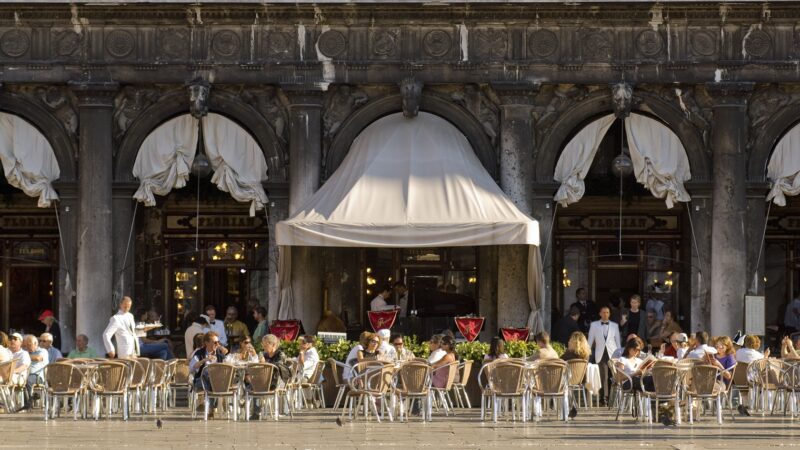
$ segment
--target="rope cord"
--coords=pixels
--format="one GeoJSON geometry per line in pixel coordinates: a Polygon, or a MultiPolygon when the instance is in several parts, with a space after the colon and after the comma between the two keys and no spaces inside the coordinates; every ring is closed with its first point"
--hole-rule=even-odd
{"type": "Polygon", "coordinates": [[[768,223],[772,203],[771,200],[768,204],[765,220],[756,261],[753,277],[753,284],[751,287],[752,294],[757,294],[758,282],[758,274],[762,252],[764,247],[768,223]]]}
{"type": "Polygon", "coordinates": [[[697,243],[695,231],[693,226],[691,202],[687,202],[687,214],[690,225],[690,231],[691,233],[696,255],[698,259],[697,269],[702,277],[702,272],[703,262],[700,254],[698,245],[697,243]]]}

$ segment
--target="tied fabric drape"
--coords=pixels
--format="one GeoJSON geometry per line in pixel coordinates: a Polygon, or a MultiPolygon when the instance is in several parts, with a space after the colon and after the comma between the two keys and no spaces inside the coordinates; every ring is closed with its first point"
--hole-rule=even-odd
{"type": "Polygon", "coordinates": [[[772,185],[771,189],[767,196],[766,201],[771,201],[780,206],[786,206],[786,195],[793,196],[800,194],[800,125],[796,125],[787,133],[782,137],[776,146],[770,158],[767,169],[767,177],[771,181],[772,185]]]}
{"type": "Polygon", "coordinates": [[[146,137],[137,154],[133,169],[133,175],[140,180],[140,185],[133,197],[147,206],[152,206],[156,204],[154,194],[162,196],[166,195],[173,189],[178,189],[184,187],[188,179],[196,151],[198,136],[198,125],[195,118],[188,114],[171,119],[160,126],[146,137]]]}
{"type": "Polygon", "coordinates": [[[59,198],[51,183],[60,177],[60,170],[52,148],[43,134],[32,125],[20,117],[5,113],[0,113],[0,158],[6,179],[10,185],[22,190],[25,194],[31,197],[38,197],[38,207],[50,207],[51,203],[59,198]]]}
{"type": "Polygon", "coordinates": [[[614,115],[610,114],[594,121],[579,131],[570,141],[564,149],[556,165],[554,179],[562,184],[553,199],[561,205],[565,207],[580,200],[585,192],[584,180],[589,170],[600,143],[615,119],[614,115]]]}
{"type": "Polygon", "coordinates": [[[529,246],[528,261],[527,286],[528,294],[528,302],[531,310],[527,322],[527,329],[535,334],[544,330],[541,314],[542,302],[544,295],[544,276],[542,270],[542,262],[540,252],[538,246],[529,246]]]}
{"type": "Polygon", "coordinates": [[[292,248],[288,246],[280,246],[278,250],[279,252],[277,273],[279,298],[278,301],[278,319],[283,320],[294,319],[295,317],[293,292],[291,284],[291,254],[292,248]]]}
{"type": "Polygon", "coordinates": [[[238,201],[251,203],[250,212],[251,217],[255,215],[255,211],[263,209],[268,199],[261,183],[267,179],[267,163],[262,151],[254,139],[241,126],[219,114],[210,113],[202,118],[204,143],[214,174],[211,181],[221,190],[230,193],[232,197],[238,201]]]}
{"type": "Polygon", "coordinates": [[[625,127],[630,154],[634,168],[636,180],[643,185],[657,198],[665,199],[668,208],[672,208],[675,202],[689,202],[691,198],[683,184],[691,178],[689,161],[684,148],[676,134],[661,122],[640,114],[631,114],[625,121],[625,127]]]}

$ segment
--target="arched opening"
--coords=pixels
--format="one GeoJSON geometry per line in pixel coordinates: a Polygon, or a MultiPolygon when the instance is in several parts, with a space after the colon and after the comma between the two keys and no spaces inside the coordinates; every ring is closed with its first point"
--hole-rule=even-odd
{"type": "MultiPolygon", "coordinates": [[[[562,204],[557,207],[554,230],[554,303],[566,314],[578,297],[578,289],[587,289],[588,298],[600,306],[611,306],[613,321],[623,324],[622,331],[647,335],[647,317],[652,314],[654,320],[661,320],[667,309],[678,317],[689,308],[688,295],[678,295],[689,289],[679,281],[690,268],[691,233],[683,204],[690,199],[682,184],[690,178],[688,157],[680,139],[669,127],[653,115],[636,111],[624,122],[605,111],[590,117],[565,136],[553,177],[563,183],[555,197],[562,204]],[[633,294],[641,295],[641,315],[622,317],[633,294]],[[669,208],[665,200],[672,200],[676,207],[669,208]],[[646,128],[637,129],[637,122],[646,128]]],[[[581,326],[588,329],[588,322],[596,319],[596,309],[581,318],[581,326]]]]}

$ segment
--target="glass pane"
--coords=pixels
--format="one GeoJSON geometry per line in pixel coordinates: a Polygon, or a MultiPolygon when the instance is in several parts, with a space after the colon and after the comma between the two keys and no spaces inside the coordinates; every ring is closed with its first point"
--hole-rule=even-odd
{"type": "Polygon", "coordinates": [[[392,249],[367,249],[366,254],[366,261],[367,265],[365,269],[366,300],[368,305],[372,299],[384,285],[393,281],[392,268],[392,249]]]}
{"type": "Polygon", "coordinates": [[[441,251],[437,249],[404,249],[403,252],[403,262],[438,262],[442,259],[441,255],[441,251]]]}
{"type": "Polygon", "coordinates": [[[649,270],[667,270],[672,268],[672,247],[666,243],[652,242],[646,245],[646,268],[649,270]]]}
{"type": "Polygon", "coordinates": [[[616,241],[597,241],[597,262],[604,262],[614,263],[627,262],[636,262],[639,260],[638,247],[638,241],[624,240],[622,242],[621,251],[622,255],[620,258],[620,245],[618,240],[616,241]]]}
{"type": "Polygon", "coordinates": [[[462,271],[453,270],[445,272],[445,292],[450,293],[464,295],[472,297],[476,297],[476,293],[477,275],[476,271],[462,271]]]}
{"type": "Polygon", "coordinates": [[[208,259],[213,262],[220,262],[241,261],[245,261],[245,245],[240,242],[218,241],[216,242],[212,242],[208,245],[207,250],[208,259]]]}
{"type": "Polygon", "coordinates": [[[786,243],[767,243],[765,249],[763,256],[765,261],[765,277],[764,281],[766,300],[766,325],[783,325],[783,314],[786,304],[789,300],[788,289],[788,280],[787,278],[788,266],[786,262],[788,250],[786,243]]]}
{"type": "Polygon", "coordinates": [[[456,269],[461,269],[476,270],[476,253],[477,251],[475,247],[457,247],[450,250],[450,267],[456,269]]]}
{"type": "Polygon", "coordinates": [[[569,306],[576,300],[575,292],[581,287],[588,288],[589,281],[588,246],[584,241],[577,243],[567,243],[563,244],[562,257],[563,264],[559,280],[562,291],[562,311],[566,311],[569,306]]]}

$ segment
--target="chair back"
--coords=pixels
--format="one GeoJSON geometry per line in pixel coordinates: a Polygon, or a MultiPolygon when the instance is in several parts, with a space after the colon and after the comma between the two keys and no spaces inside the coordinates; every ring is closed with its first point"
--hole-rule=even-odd
{"type": "Polygon", "coordinates": [[[207,391],[212,394],[226,394],[230,392],[233,381],[236,368],[234,365],[225,363],[215,363],[211,364],[207,364],[202,371],[207,374],[208,377],[210,390],[207,391]]]}
{"type": "Polygon", "coordinates": [[[167,362],[159,359],[155,359],[150,361],[150,382],[151,386],[164,386],[167,382],[168,369],[167,362]]]}
{"type": "Polygon", "coordinates": [[[717,379],[719,374],[719,369],[715,366],[704,364],[695,364],[691,370],[691,382],[688,386],[687,391],[693,395],[702,396],[710,396],[714,395],[717,383],[717,379]]]}
{"type": "Polygon", "coordinates": [[[93,392],[112,394],[123,394],[127,388],[130,381],[131,370],[130,366],[124,363],[115,361],[105,361],[97,364],[90,383],[90,388],[93,392]]]}
{"type": "Polygon", "coordinates": [[[339,367],[336,360],[332,358],[327,358],[327,362],[330,368],[333,380],[336,385],[339,385],[343,383],[342,374],[339,369],[339,367]]]}
{"type": "Polygon", "coordinates": [[[149,360],[145,359],[148,362],[143,363],[137,359],[121,359],[119,361],[129,366],[131,373],[131,380],[128,386],[133,389],[142,387],[146,385],[149,379],[149,360]]]}
{"type": "Polygon", "coordinates": [[[666,397],[675,395],[677,393],[678,379],[678,371],[676,367],[670,364],[671,365],[655,365],[652,369],[652,377],[656,395],[660,397],[666,397]]]}
{"type": "Polygon", "coordinates": [[[583,384],[587,372],[588,366],[588,361],[583,359],[578,358],[566,361],[570,371],[569,386],[577,386],[583,384]]]}
{"type": "Polygon", "coordinates": [[[189,381],[190,373],[188,363],[186,359],[177,359],[174,363],[174,368],[172,374],[172,385],[188,385],[189,381]]]}
{"type": "Polygon", "coordinates": [[[472,368],[473,364],[473,360],[464,360],[459,366],[460,371],[458,383],[463,386],[466,386],[468,383],[472,368]]]}
{"type": "Polygon", "coordinates": [[[324,373],[325,361],[319,360],[316,365],[314,371],[309,379],[308,384],[318,384],[322,383],[323,373],[324,373]]]}
{"type": "Polygon", "coordinates": [[[71,394],[81,389],[83,380],[83,376],[78,368],[69,363],[59,362],[55,362],[47,365],[44,369],[44,373],[45,387],[48,392],[55,394],[71,394]]]}
{"type": "Polygon", "coordinates": [[[351,388],[372,394],[380,394],[386,392],[390,389],[394,371],[394,365],[387,365],[382,364],[374,365],[365,369],[350,380],[351,388]]]}
{"type": "Polygon", "coordinates": [[[558,395],[563,394],[567,386],[569,379],[569,367],[566,362],[559,360],[549,360],[542,360],[535,365],[532,373],[535,389],[538,392],[547,395],[558,395]]]}
{"type": "Polygon", "coordinates": [[[142,367],[146,375],[144,380],[145,384],[150,382],[151,374],[151,366],[153,361],[156,361],[145,357],[139,357],[130,359],[137,361],[142,367]]]}
{"type": "Polygon", "coordinates": [[[740,388],[747,388],[749,385],[747,375],[749,363],[742,362],[738,362],[734,367],[732,377],[732,382],[733,386],[740,388]]]}
{"type": "Polygon", "coordinates": [[[427,394],[430,389],[432,380],[431,373],[431,367],[426,363],[412,361],[402,365],[396,374],[397,386],[404,393],[410,395],[422,395],[427,394]]]}
{"type": "Polygon", "coordinates": [[[12,379],[13,369],[15,362],[12,360],[0,363],[0,386],[12,386],[12,379]]]}
{"type": "Polygon", "coordinates": [[[432,375],[438,371],[446,372],[446,379],[445,384],[441,388],[445,390],[450,390],[452,387],[459,372],[459,365],[458,361],[454,361],[444,366],[441,366],[432,370],[432,375]]]}
{"type": "Polygon", "coordinates": [[[502,395],[518,395],[522,393],[524,389],[524,374],[526,369],[525,365],[517,362],[509,362],[501,360],[487,364],[486,370],[488,383],[493,392],[502,395]]]}
{"type": "Polygon", "coordinates": [[[277,372],[278,370],[276,366],[270,363],[255,363],[247,366],[245,372],[250,384],[252,394],[256,395],[263,394],[268,394],[273,391],[272,386],[273,377],[277,372]]]}

